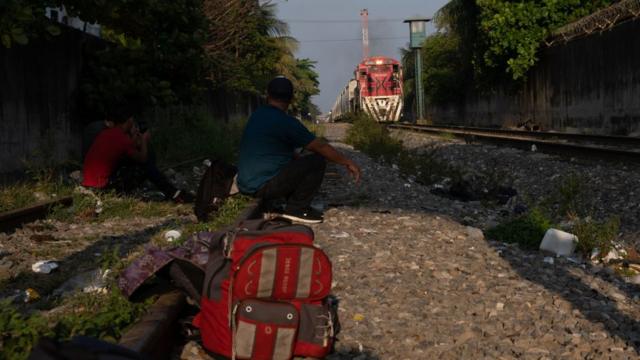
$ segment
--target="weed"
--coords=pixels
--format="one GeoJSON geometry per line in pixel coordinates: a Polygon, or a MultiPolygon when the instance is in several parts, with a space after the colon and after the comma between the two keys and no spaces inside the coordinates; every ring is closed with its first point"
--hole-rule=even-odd
{"type": "Polygon", "coordinates": [[[75,336],[81,335],[94,337],[109,341],[115,342],[129,325],[134,322],[143,314],[154,299],[151,298],[142,303],[131,303],[116,289],[107,294],[78,294],[71,299],[65,307],[67,311],[56,312],[54,315],[38,312],[23,314],[9,301],[0,302],[0,348],[2,352],[2,358],[13,359],[27,359],[32,348],[41,337],[49,337],[60,340],[67,340],[75,336]]]}
{"type": "Polygon", "coordinates": [[[302,123],[306,126],[309,131],[313,133],[316,137],[320,138],[324,136],[325,132],[325,127],[321,124],[317,124],[311,121],[303,120],[302,123]]]}
{"type": "Polygon", "coordinates": [[[574,224],[571,231],[578,237],[577,250],[581,253],[588,256],[594,249],[598,249],[601,257],[606,256],[613,247],[613,243],[618,235],[620,224],[619,218],[614,217],[602,222],[598,222],[591,219],[592,218],[580,219],[574,218],[574,224]]]}
{"type": "Polygon", "coordinates": [[[436,147],[429,147],[418,153],[405,149],[401,141],[392,137],[385,127],[366,115],[352,116],[353,124],[347,134],[346,142],[370,156],[387,164],[396,165],[403,176],[414,176],[417,182],[424,185],[430,185],[444,178],[457,178],[462,176],[462,172],[441,160],[436,147]]]}
{"type": "Polygon", "coordinates": [[[456,139],[456,137],[453,133],[447,132],[440,132],[438,135],[440,138],[446,141],[452,141],[456,139]]]}
{"type": "MultiPolygon", "coordinates": [[[[251,202],[251,198],[243,195],[237,195],[226,200],[216,214],[215,218],[211,221],[206,223],[190,224],[183,228],[183,234],[190,234],[203,231],[214,231],[222,229],[232,224],[233,222],[247,206],[251,202]]],[[[184,235],[181,239],[185,239],[184,235]]]]}
{"type": "Polygon", "coordinates": [[[212,156],[230,162],[236,155],[245,121],[237,120],[227,123],[211,118],[204,112],[185,111],[177,110],[175,114],[169,118],[156,120],[152,125],[152,143],[159,159],[165,164],[170,164],[201,156],[208,157],[212,156]]]}
{"type": "Polygon", "coordinates": [[[0,189],[0,212],[13,210],[29,206],[41,201],[59,198],[70,195],[73,188],[53,178],[39,178],[35,181],[19,183],[1,188],[0,189]]]}
{"type": "Polygon", "coordinates": [[[172,215],[176,215],[185,208],[184,206],[175,204],[168,202],[152,202],[140,200],[133,197],[123,196],[119,196],[115,193],[103,193],[99,195],[102,205],[102,211],[99,215],[95,213],[96,205],[96,199],[91,196],[77,192],[73,194],[74,201],[72,206],[68,208],[54,208],[49,217],[55,220],[66,222],[84,223],[89,222],[103,222],[110,219],[118,218],[147,217],[145,218],[160,217],[172,215]]]}
{"type": "Polygon", "coordinates": [[[583,178],[573,173],[562,177],[555,183],[554,187],[549,196],[540,201],[540,206],[546,208],[555,220],[561,221],[561,220],[573,217],[585,217],[592,212],[592,207],[588,200],[589,191],[583,178]]]}
{"type": "Polygon", "coordinates": [[[538,248],[547,230],[552,227],[551,222],[541,209],[535,208],[528,213],[522,216],[488,230],[486,235],[492,239],[503,242],[520,244],[523,248],[534,249],[538,248]]]}
{"type": "Polygon", "coordinates": [[[364,114],[353,117],[353,124],[347,133],[346,142],[355,148],[362,151],[375,159],[381,159],[388,164],[393,161],[403,150],[402,142],[391,137],[388,130],[382,125],[378,123],[370,117],[364,114]]]}

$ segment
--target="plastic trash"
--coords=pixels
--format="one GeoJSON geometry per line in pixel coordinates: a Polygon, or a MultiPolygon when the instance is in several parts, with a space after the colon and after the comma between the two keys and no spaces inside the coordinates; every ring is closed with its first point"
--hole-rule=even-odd
{"type": "Polygon", "coordinates": [[[574,253],[578,239],[575,235],[560,230],[554,229],[549,229],[546,233],[540,245],[540,250],[548,251],[556,255],[563,256],[568,256],[574,253]]]}
{"type": "Polygon", "coordinates": [[[48,274],[52,272],[54,270],[58,268],[58,264],[55,262],[51,260],[45,260],[43,261],[39,261],[33,264],[32,267],[32,271],[37,273],[48,274]]]}
{"type": "Polygon", "coordinates": [[[180,231],[176,230],[172,230],[168,231],[164,234],[165,240],[169,242],[173,242],[179,239],[182,235],[180,231]]]}
{"type": "Polygon", "coordinates": [[[348,238],[350,235],[347,233],[343,231],[342,232],[335,234],[331,234],[330,237],[335,238],[348,238]]]}
{"type": "Polygon", "coordinates": [[[40,297],[40,295],[35,289],[29,288],[26,290],[25,291],[24,298],[24,302],[26,303],[30,303],[39,299],[40,297]]]}
{"type": "Polygon", "coordinates": [[[554,263],[554,258],[552,257],[545,257],[543,260],[543,262],[553,265],[554,263]]]}

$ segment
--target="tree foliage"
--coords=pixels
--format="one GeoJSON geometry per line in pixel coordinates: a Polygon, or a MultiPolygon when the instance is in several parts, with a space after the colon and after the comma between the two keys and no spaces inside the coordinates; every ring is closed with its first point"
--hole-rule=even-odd
{"type": "Polygon", "coordinates": [[[89,23],[99,23],[102,27],[102,37],[109,41],[109,45],[91,53],[83,80],[81,94],[85,107],[99,114],[108,107],[127,101],[146,106],[194,102],[205,87],[223,90],[227,92],[261,94],[272,76],[283,74],[291,78],[298,90],[294,107],[298,111],[311,108],[310,97],[318,93],[318,81],[313,62],[294,58],[297,42],[289,36],[288,25],[275,17],[275,4],[253,0],[108,0],[4,0],[0,5],[0,41],[6,47],[27,44],[30,40],[58,35],[62,26],[45,18],[45,7],[64,7],[70,16],[76,16],[89,23]]]}
{"type": "MultiPolygon", "coordinates": [[[[526,78],[528,71],[537,63],[540,49],[546,38],[555,30],[612,3],[614,0],[451,0],[435,14],[434,20],[438,31],[426,39],[423,49],[423,75],[425,94],[429,103],[439,105],[450,103],[459,99],[469,92],[476,91],[486,91],[499,85],[515,85],[526,78]]],[[[406,82],[405,98],[410,104],[414,96],[413,89],[413,56],[405,56],[406,82]]]]}
{"type": "Polygon", "coordinates": [[[486,35],[488,41],[484,50],[482,62],[478,62],[478,66],[507,71],[514,80],[525,78],[528,70],[538,61],[537,53],[544,39],[550,35],[552,31],[570,22],[587,15],[611,3],[611,0],[534,0],[520,1],[498,0],[477,0],[480,24],[478,31],[486,35]]]}

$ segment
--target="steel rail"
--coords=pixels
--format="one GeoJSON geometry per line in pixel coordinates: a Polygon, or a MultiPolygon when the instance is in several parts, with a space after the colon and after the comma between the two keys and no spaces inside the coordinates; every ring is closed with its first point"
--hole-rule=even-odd
{"type": "Polygon", "coordinates": [[[441,134],[444,132],[449,133],[457,137],[495,144],[498,145],[530,150],[534,144],[539,152],[564,156],[571,156],[593,158],[626,162],[640,163],[640,151],[630,151],[617,148],[610,148],[584,145],[572,143],[545,140],[528,136],[520,133],[531,133],[515,131],[516,135],[507,130],[492,131],[491,129],[473,130],[468,130],[469,128],[438,127],[430,126],[396,124],[386,125],[393,129],[400,129],[421,132],[441,134]]]}
{"type": "Polygon", "coordinates": [[[25,224],[45,218],[52,208],[59,206],[66,207],[73,205],[73,198],[69,196],[58,199],[37,203],[33,205],[0,213],[0,232],[11,232],[25,224]]]}
{"type": "MultiPolygon", "coordinates": [[[[167,293],[160,296],[143,317],[132,326],[120,339],[119,344],[142,355],[150,359],[169,359],[172,355],[172,351],[176,345],[179,337],[179,320],[185,309],[187,303],[186,297],[183,293],[176,290],[167,293]]],[[[263,213],[262,204],[254,200],[235,220],[233,224],[236,227],[245,220],[259,217],[263,213]]]]}
{"type": "Polygon", "coordinates": [[[462,131],[468,133],[479,133],[491,135],[498,134],[531,138],[538,139],[561,140],[571,141],[585,143],[599,144],[615,146],[637,146],[640,150],[640,137],[621,136],[580,134],[519,130],[500,129],[477,127],[468,127],[452,125],[418,125],[396,124],[390,124],[391,127],[397,127],[410,128],[431,129],[435,132],[445,132],[462,131]]]}

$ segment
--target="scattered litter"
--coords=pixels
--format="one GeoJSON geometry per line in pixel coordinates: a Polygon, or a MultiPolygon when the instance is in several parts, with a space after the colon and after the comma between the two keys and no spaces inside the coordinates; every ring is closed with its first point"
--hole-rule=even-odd
{"type": "Polygon", "coordinates": [[[207,167],[211,167],[212,163],[211,160],[207,159],[206,158],[203,162],[203,165],[207,167]]]}
{"type": "Polygon", "coordinates": [[[545,257],[543,260],[543,262],[553,265],[554,263],[554,258],[552,257],[545,257]]]}
{"type": "Polygon", "coordinates": [[[535,144],[531,146],[531,150],[532,152],[536,152],[538,150],[536,145],[535,144]]]}
{"type": "Polygon", "coordinates": [[[505,304],[500,302],[499,301],[496,305],[496,310],[500,311],[504,310],[504,308],[505,304]]]}
{"type": "Polygon", "coordinates": [[[350,235],[344,231],[336,234],[331,234],[330,237],[337,238],[348,238],[350,235]]]}
{"type": "Polygon", "coordinates": [[[603,259],[602,257],[602,262],[607,263],[608,263],[614,260],[619,260],[623,259],[623,257],[618,250],[614,249],[612,249],[603,259]]]}
{"type": "Polygon", "coordinates": [[[575,257],[566,257],[567,260],[572,263],[576,264],[580,264],[582,263],[581,260],[575,257]]]}
{"type": "Polygon", "coordinates": [[[556,255],[563,256],[567,256],[571,255],[575,251],[578,240],[577,236],[560,230],[554,229],[549,229],[546,233],[540,245],[540,250],[548,251],[556,255]]]}
{"type": "Polygon", "coordinates": [[[179,239],[182,235],[182,234],[180,231],[176,230],[170,230],[166,232],[165,232],[164,236],[165,240],[169,242],[173,242],[179,239]]]}
{"type": "Polygon", "coordinates": [[[51,273],[54,269],[58,268],[58,264],[55,262],[51,260],[45,260],[43,261],[39,261],[33,264],[32,267],[32,271],[38,273],[47,274],[51,273]]]}
{"type": "Polygon", "coordinates": [[[590,259],[593,261],[591,262],[596,262],[599,260],[603,263],[607,264],[611,262],[612,261],[618,260],[622,260],[624,258],[623,254],[619,251],[615,249],[610,250],[608,254],[600,259],[599,259],[601,255],[600,249],[596,248],[592,251],[590,259]]]}
{"type": "Polygon", "coordinates": [[[108,292],[107,285],[107,279],[111,273],[110,269],[103,270],[101,269],[95,269],[90,271],[84,272],[76,275],[66,281],[59,287],[53,291],[53,295],[63,297],[69,294],[72,294],[81,291],[85,293],[96,293],[105,294],[108,292]]]}
{"type": "Polygon", "coordinates": [[[353,320],[359,322],[364,320],[365,318],[366,317],[362,314],[358,314],[360,313],[354,315],[353,320]]]}
{"type": "Polygon", "coordinates": [[[27,288],[29,289],[25,290],[24,302],[26,303],[30,303],[39,299],[40,297],[40,295],[35,289],[31,288],[27,288]]]}

